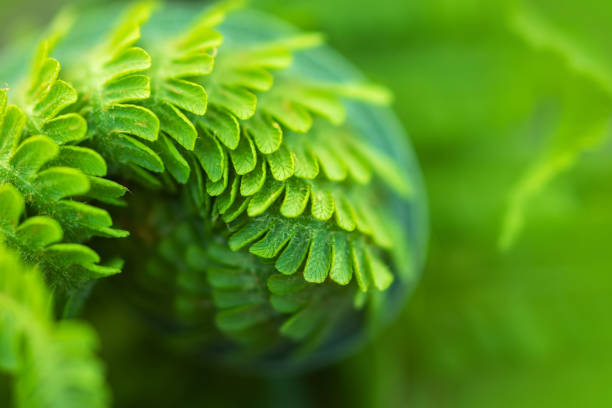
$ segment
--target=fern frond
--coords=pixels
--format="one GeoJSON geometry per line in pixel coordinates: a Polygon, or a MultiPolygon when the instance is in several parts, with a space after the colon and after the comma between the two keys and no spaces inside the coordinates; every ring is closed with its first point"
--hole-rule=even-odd
{"type": "Polygon", "coordinates": [[[73,243],[61,243],[64,234],[60,225],[54,218],[43,216],[33,216],[22,221],[25,210],[25,201],[22,195],[12,186],[8,184],[0,185],[0,231],[5,239],[8,246],[18,250],[24,260],[29,264],[38,265],[51,287],[66,290],[77,288],[89,280],[108,276],[121,272],[118,268],[99,265],[100,257],[96,252],[84,245],[73,243]]]}
{"type": "MultiPolygon", "coordinates": [[[[90,174],[104,174],[106,164],[100,155],[90,150],[72,148],[64,150],[50,137],[42,135],[25,137],[23,132],[27,117],[22,110],[15,106],[7,106],[2,114],[2,127],[0,131],[0,182],[14,185],[27,200],[28,204],[40,215],[47,215],[57,220],[62,226],[68,239],[79,241],[94,236],[123,237],[127,233],[112,228],[112,221],[106,211],[84,203],[66,199],[79,196],[86,196],[91,190],[91,179],[82,171],[76,168],[60,166],[55,164],[69,164],[72,156],[86,157],[87,161],[79,161],[81,167],[90,174]]],[[[120,196],[124,191],[121,187],[109,181],[120,196]]]]}
{"type": "Polygon", "coordinates": [[[27,261],[38,264],[53,287],[70,291],[88,280],[118,273],[118,268],[99,266],[100,258],[93,250],[78,243],[95,236],[124,237],[126,232],[112,228],[112,221],[107,211],[83,202],[75,201],[74,198],[93,199],[108,203],[120,203],[119,199],[125,192],[125,188],[114,182],[103,178],[107,172],[106,162],[95,150],[65,144],[82,141],[86,133],[86,122],[80,115],[73,113],[58,115],[77,100],[76,91],[67,83],[58,79],[60,67],[58,61],[49,57],[50,41],[44,40],[39,46],[25,93],[16,97],[28,114],[15,105],[7,106],[7,92],[0,91],[0,186],[7,212],[2,214],[3,230],[11,246],[16,247],[27,261]],[[36,215],[16,227],[27,203],[30,212],[36,215]],[[16,229],[11,232],[6,229],[11,226],[16,229]]]}
{"type": "MultiPolygon", "coordinates": [[[[148,263],[149,276],[143,286],[171,283],[159,295],[175,302],[180,320],[224,334],[246,345],[245,351],[268,353],[280,346],[292,354],[321,346],[339,330],[356,330],[354,322],[369,318],[366,308],[404,282],[413,263],[400,261],[409,243],[396,226],[402,208],[411,206],[412,183],[384,149],[371,142],[381,135],[362,133],[349,115],[354,107],[388,103],[389,93],[379,88],[349,81],[325,81],[293,65],[322,42],[320,34],[288,35],[257,41],[237,41],[224,33],[222,23],[240,3],[230,1],[209,8],[187,28],[167,31],[168,22],[152,14],[154,4],[141,1],[127,10],[116,24],[64,53],[52,50],[58,36],[41,42],[25,93],[16,100],[21,108],[6,106],[6,93],[0,92],[3,122],[0,131],[0,193],[7,216],[0,217],[0,229],[10,247],[17,249],[26,262],[39,265],[52,286],[74,287],[88,279],[118,272],[117,268],[99,266],[99,255],[84,246],[94,236],[122,237],[128,233],[113,229],[109,213],[88,203],[91,199],[105,205],[123,205],[122,197],[126,189],[112,180],[129,180],[131,192],[125,211],[134,211],[133,216],[120,218],[149,238],[154,249],[148,263]]],[[[68,33],[66,48],[77,42],[68,33]]],[[[76,37],[83,30],[76,21],[76,37]]]]}
{"type": "MultiPolygon", "coordinates": [[[[94,352],[98,345],[96,336],[89,327],[81,323],[67,321],[56,324],[52,316],[52,300],[37,270],[23,266],[17,255],[0,244],[0,337],[0,370],[14,377],[14,395],[16,406],[23,407],[55,407],[59,408],[82,407],[107,407],[109,400],[109,394],[105,384],[103,370],[100,362],[95,357],[94,352]]],[[[28,225],[22,225],[19,230],[22,234],[34,226],[33,222],[28,225]]],[[[0,200],[3,205],[7,202],[0,200]]]]}
{"type": "Polygon", "coordinates": [[[136,103],[148,99],[151,93],[150,79],[145,73],[151,66],[151,58],[144,49],[134,46],[140,38],[140,27],[147,20],[153,9],[153,2],[141,2],[126,11],[118,23],[93,50],[83,62],[71,68],[68,76],[78,89],[80,96],[79,107],[88,124],[90,145],[112,163],[128,166],[136,166],[158,173],[164,170],[163,162],[157,153],[145,144],[145,141],[154,141],[158,138],[159,120],[155,114],[136,103]]]}

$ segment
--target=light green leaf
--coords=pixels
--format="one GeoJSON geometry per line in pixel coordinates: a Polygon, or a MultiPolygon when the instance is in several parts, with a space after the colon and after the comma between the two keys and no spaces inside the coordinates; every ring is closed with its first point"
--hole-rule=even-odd
{"type": "Polygon", "coordinates": [[[374,171],[380,178],[384,182],[395,191],[404,197],[409,197],[412,193],[413,189],[410,181],[405,179],[403,174],[395,163],[392,158],[386,156],[370,146],[355,139],[352,139],[352,146],[359,155],[363,158],[362,160],[368,163],[374,171]]]}
{"type": "Polygon", "coordinates": [[[325,221],[331,218],[334,212],[334,199],[331,193],[325,189],[320,188],[315,185],[311,185],[311,193],[312,207],[311,209],[313,217],[319,220],[325,221]]]}
{"type": "Polygon", "coordinates": [[[144,75],[132,75],[115,79],[105,84],[102,96],[102,102],[104,106],[109,106],[125,102],[147,99],[150,95],[150,81],[148,77],[144,75]]]}
{"type": "Polygon", "coordinates": [[[215,206],[219,214],[223,215],[227,210],[229,210],[234,203],[237,195],[240,182],[240,177],[234,177],[231,184],[231,188],[225,190],[223,194],[219,196],[215,202],[215,206]]]}
{"type": "Polygon", "coordinates": [[[22,214],[25,209],[25,205],[24,200],[20,193],[10,184],[0,185],[0,224],[3,226],[16,227],[22,214]]]}
{"type": "Polygon", "coordinates": [[[18,171],[22,177],[28,177],[34,174],[47,162],[58,155],[60,149],[58,145],[49,138],[45,136],[35,136],[29,138],[22,143],[15,152],[9,161],[10,165],[18,171]]]}
{"type": "Polygon", "coordinates": [[[287,181],[287,186],[285,192],[285,198],[281,206],[280,212],[283,216],[291,218],[292,217],[297,217],[303,213],[307,205],[310,194],[310,186],[303,181],[297,178],[292,178],[287,181]]]}
{"type": "MultiPolygon", "coordinates": [[[[224,169],[223,175],[221,179],[215,182],[209,179],[207,180],[206,184],[206,188],[207,192],[210,196],[215,197],[220,195],[226,190],[229,180],[229,167],[226,162],[224,169]]],[[[227,157],[226,160],[227,162],[227,157]]]]}
{"type": "Polygon", "coordinates": [[[77,94],[74,88],[69,84],[61,80],[57,80],[52,86],[48,93],[44,95],[42,99],[37,102],[33,110],[33,114],[37,117],[40,118],[43,123],[52,119],[61,111],[77,101],[77,94]]]}
{"type": "Polygon", "coordinates": [[[331,264],[331,244],[329,235],[323,231],[319,231],[314,235],[304,270],[304,278],[307,282],[320,283],[324,282],[327,277],[331,264]]]}
{"type": "Polygon", "coordinates": [[[19,144],[22,133],[25,126],[26,118],[24,113],[17,106],[8,106],[4,112],[4,116],[0,122],[0,157],[6,157],[16,149],[19,144]]]}
{"type": "Polygon", "coordinates": [[[317,157],[321,167],[324,173],[329,180],[336,181],[341,181],[345,180],[348,174],[346,168],[340,158],[325,146],[319,143],[311,143],[310,146],[313,152],[317,157]]]}
{"type": "Polygon", "coordinates": [[[198,133],[192,122],[177,108],[174,105],[166,103],[160,103],[153,108],[159,119],[161,130],[168,134],[169,136],[186,149],[190,151],[194,149],[198,133]]]}
{"type": "Polygon", "coordinates": [[[270,168],[272,176],[279,181],[283,181],[294,175],[295,165],[293,155],[285,145],[281,145],[280,148],[273,153],[265,156],[270,168]]]}
{"type": "Polygon", "coordinates": [[[274,258],[281,250],[284,246],[292,237],[294,233],[293,228],[290,228],[288,224],[282,223],[277,223],[272,228],[261,240],[251,246],[249,250],[252,254],[256,255],[262,258],[274,258]]]}
{"type": "Polygon", "coordinates": [[[241,182],[240,192],[242,196],[251,196],[259,191],[263,186],[266,180],[267,165],[264,161],[260,160],[257,164],[254,170],[243,176],[241,182]]]}
{"type": "Polygon", "coordinates": [[[37,63],[35,61],[34,66],[39,65],[34,79],[28,92],[28,97],[30,101],[40,100],[42,96],[50,90],[51,85],[55,83],[58,77],[60,70],[60,65],[58,61],[51,58],[47,58],[46,53],[40,55],[43,60],[37,63]]]}
{"type": "Polygon", "coordinates": [[[252,93],[242,88],[234,88],[222,86],[214,88],[211,92],[210,98],[215,104],[225,108],[242,120],[247,120],[256,112],[257,97],[252,93]]]}
{"type": "Polygon", "coordinates": [[[99,201],[113,205],[120,205],[123,203],[118,199],[126,193],[127,189],[121,185],[113,181],[98,177],[89,177],[90,189],[87,193],[87,197],[95,199],[99,201]]]}
{"type": "Polygon", "coordinates": [[[354,240],[351,244],[351,254],[353,261],[353,268],[356,279],[359,287],[362,292],[366,292],[370,285],[370,279],[368,275],[368,268],[366,262],[364,258],[364,251],[363,247],[361,243],[354,240]]]}
{"type": "Polygon", "coordinates": [[[126,135],[118,134],[113,139],[113,143],[116,147],[112,153],[115,159],[126,164],[133,163],[151,171],[161,173],[164,169],[164,164],[158,155],[151,149],[139,141],[126,135]]]}
{"type": "Polygon", "coordinates": [[[254,241],[260,237],[268,231],[271,226],[267,223],[260,220],[254,219],[256,220],[251,220],[243,227],[238,231],[231,236],[229,240],[229,245],[232,251],[236,251],[240,249],[254,241]]]}
{"type": "Polygon", "coordinates": [[[197,115],[204,115],[206,111],[208,96],[206,92],[202,86],[185,80],[177,79],[167,79],[160,88],[159,93],[159,97],[166,102],[173,104],[182,109],[197,115]]]}
{"type": "Polygon", "coordinates": [[[244,132],[239,143],[235,150],[230,150],[230,155],[235,170],[238,175],[244,175],[252,172],[257,164],[257,155],[253,144],[249,136],[244,132]]]}
{"type": "Polygon", "coordinates": [[[236,87],[244,87],[256,91],[264,92],[268,90],[272,87],[274,79],[271,73],[263,69],[254,68],[246,69],[234,69],[226,72],[223,78],[224,85],[236,87]]]}
{"type": "Polygon", "coordinates": [[[26,246],[33,251],[37,251],[51,244],[61,241],[63,237],[63,232],[58,222],[51,218],[37,216],[35,217],[30,217],[19,226],[16,230],[16,235],[21,244],[26,246]]]}
{"type": "Polygon", "coordinates": [[[212,182],[216,182],[222,179],[227,165],[227,156],[220,143],[206,132],[202,132],[195,143],[194,153],[205,171],[208,177],[212,182]]]}
{"type": "Polygon", "coordinates": [[[106,163],[102,156],[94,150],[76,146],[64,146],[60,148],[59,155],[49,163],[53,166],[61,166],[70,167],[81,170],[84,173],[88,175],[101,177],[106,175],[107,169],[106,163]]]}
{"type": "Polygon", "coordinates": [[[85,138],[87,131],[87,124],[85,120],[81,115],[74,113],[70,113],[65,115],[59,116],[52,120],[45,123],[42,128],[42,132],[60,145],[73,142],[79,142],[85,138]]]}
{"type": "Polygon", "coordinates": [[[157,139],[160,125],[159,120],[152,112],[145,108],[134,105],[117,104],[109,108],[104,116],[106,121],[105,125],[108,132],[124,133],[139,137],[146,140],[153,141],[157,139]]]}
{"type": "Polygon", "coordinates": [[[119,77],[143,71],[151,67],[151,58],[143,49],[134,47],[123,50],[120,54],[116,55],[113,59],[105,63],[102,68],[103,70],[101,78],[101,82],[105,83],[119,77]]]}
{"type": "Polygon", "coordinates": [[[346,120],[346,110],[343,103],[334,95],[328,92],[316,89],[307,89],[298,93],[297,99],[300,104],[310,111],[325,118],[335,125],[341,125],[346,120]]]}
{"type": "Polygon", "coordinates": [[[285,187],[284,183],[278,181],[270,177],[267,177],[263,187],[252,197],[247,210],[249,216],[253,217],[263,213],[273,204],[280,195],[285,187]]]}
{"type": "Polygon", "coordinates": [[[292,153],[295,159],[295,176],[305,179],[313,179],[317,177],[319,173],[319,164],[315,156],[308,150],[304,143],[303,136],[297,135],[294,134],[292,138],[288,139],[288,146],[292,153]]]}
{"type": "Polygon", "coordinates": [[[351,258],[348,240],[346,234],[340,233],[335,233],[333,241],[333,258],[331,267],[330,278],[335,282],[341,285],[346,285],[351,281],[352,275],[351,258]]]}
{"type": "Polygon", "coordinates": [[[278,271],[286,275],[294,274],[301,266],[305,258],[310,246],[310,238],[307,231],[298,228],[288,245],[276,261],[275,266],[278,271]]]}
{"type": "Polygon", "coordinates": [[[336,194],[334,198],[335,218],[338,225],[340,227],[347,231],[353,231],[356,226],[355,215],[355,211],[353,207],[347,199],[341,194],[336,194]]]}
{"type": "Polygon", "coordinates": [[[211,107],[204,116],[199,119],[199,124],[208,130],[211,134],[217,138],[226,146],[230,149],[236,149],[239,144],[240,136],[240,127],[236,118],[232,115],[222,110],[211,107]]]}
{"type": "Polygon", "coordinates": [[[267,113],[272,116],[278,121],[289,129],[296,132],[303,133],[307,132],[312,126],[312,118],[305,108],[300,105],[278,97],[272,98],[266,98],[265,95],[262,99],[262,109],[267,113]]]}
{"type": "Polygon", "coordinates": [[[191,170],[189,164],[166,135],[161,133],[156,146],[159,150],[159,154],[165,165],[166,170],[180,183],[183,184],[187,183],[191,170]]]}
{"type": "Polygon", "coordinates": [[[248,121],[244,122],[243,126],[247,129],[252,136],[260,152],[267,154],[273,153],[281,146],[283,138],[283,133],[280,125],[268,117],[261,114],[256,114],[248,121]]]}
{"type": "Polygon", "coordinates": [[[39,173],[33,183],[40,192],[51,200],[57,200],[77,195],[82,195],[88,192],[90,185],[87,177],[81,172],[75,169],[67,167],[54,167],[39,173]]]}
{"type": "Polygon", "coordinates": [[[180,78],[207,75],[212,72],[214,63],[214,58],[208,54],[202,53],[203,54],[189,55],[171,60],[168,65],[167,70],[174,78],[180,78]]]}
{"type": "Polygon", "coordinates": [[[376,256],[374,254],[370,248],[366,248],[365,255],[366,260],[371,274],[371,278],[374,285],[378,290],[384,291],[390,286],[394,279],[393,275],[386,264],[384,263],[376,256]]]}

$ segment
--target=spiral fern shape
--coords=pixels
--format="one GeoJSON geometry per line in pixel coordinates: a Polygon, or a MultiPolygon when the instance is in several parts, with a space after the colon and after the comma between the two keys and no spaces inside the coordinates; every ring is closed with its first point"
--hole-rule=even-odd
{"type": "MultiPolygon", "coordinates": [[[[90,11],[61,13],[40,41],[27,73],[23,46],[5,54],[0,76],[8,85],[0,91],[0,214],[1,262],[10,262],[41,276],[32,291],[55,298],[55,309],[37,312],[51,334],[54,314],[75,315],[95,281],[125,271],[146,311],[169,321],[190,339],[188,347],[231,362],[253,361],[274,367],[325,363],[359,344],[391,317],[419,276],[425,241],[425,215],[419,174],[405,137],[385,105],[391,100],[387,90],[364,82],[361,76],[322,43],[321,35],[301,33],[268,17],[240,9],[240,3],[231,1],[210,5],[197,17],[193,7],[163,6],[150,2],[90,11]]],[[[9,308],[0,310],[0,345],[28,335],[9,308]]],[[[6,290],[0,275],[0,300],[16,298],[15,289],[6,290]]],[[[0,362],[8,356],[0,347],[0,362]]],[[[97,395],[98,407],[106,400],[97,395]]]]}

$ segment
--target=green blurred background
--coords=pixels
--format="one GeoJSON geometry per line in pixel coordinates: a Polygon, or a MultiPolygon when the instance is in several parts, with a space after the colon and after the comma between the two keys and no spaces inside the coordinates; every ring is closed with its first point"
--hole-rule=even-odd
{"type": "MultiPolygon", "coordinates": [[[[606,407],[612,405],[612,255],[612,145],[608,137],[612,103],[612,2],[532,0],[528,5],[512,1],[462,0],[303,0],[299,1],[255,0],[250,5],[288,20],[302,29],[325,32],[329,43],[375,81],[390,87],[396,96],[394,108],[411,137],[425,177],[431,214],[431,238],[427,265],[421,282],[397,321],[365,349],[345,361],[301,377],[264,379],[227,372],[168,356],[164,345],[151,340],[148,327],[139,328],[142,337],[122,336],[120,328],[136,320],[117,312],[90,312],[99,331],[117,406],[435,407],[606,407]]],[[[47,21],[65,0],[11,2],[0,0],[0,16],[14,16],[0,23],[0,44],[47,21]]]]}

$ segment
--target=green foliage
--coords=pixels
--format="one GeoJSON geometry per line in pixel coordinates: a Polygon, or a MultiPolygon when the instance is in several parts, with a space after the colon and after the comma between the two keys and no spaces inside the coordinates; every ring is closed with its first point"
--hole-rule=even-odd
{"type": "MultiPolygon", "coordinates": [[[[51,285],[63,289],[70,289],[91,278],[105,276],[119,272],[117,268],[98,266],[99,257],[94,251],[77,243],[93,236],[120,237],[126,236],[126,232],[114,229],[109,214],[104,210],[85,203],[70,199],[78,196],[112,202],[126,192],[120,185],[100,177],[106,174],[106,163],[98,153],[86,148],[60,145],[53,136],[70,137],[77,135],[81,139],[84,135],[84,122],[75,115],[54,116],[65,107],[62,96],[58,106],[51,109],[52,115],[43,115],[41,109],[33,108],[32,118],[26,128],[26,114],[15,105],[6,106],[6,93],[3,89],[0,93],[0,115],[2,126],[0,133],[0,187],[6,212],[2,212],[2,231],[9,241],[10,245],[20,249],[25,259],[44,265],[43,270],[51,285]],[[19,226],[26,203],[31,214],[39,217],[30,217],[19,226]],[[51,136],[38,134],[45,131],[51,136]],[[58,244],[65,236],[66,242],[58,244]]],[[[55,60],[40,56],[40,50],[35,65],[42,65],[41,58],[54,68],[50,80],[44,80],[39,76],[32,89],[42,89],[41,81],[50,83],[46,90],[38,92],[40,102],[34,102],[28,106],[53,106],[55,102],[43,102],[56,96],[58,68],[55,60]]],[[[59,85],[62,90],[73,89],[66,85],[59,85]]],[[[44,42],[40,49],[46,48],[44,42]]]]}
{"type": "MultiPolygon", "coordinates": [[[[147,1],[131,5],[112,26],[94,14],[95,22],[63,14],[40,43],[29,73],[20,72],[20,85],[12,91],[0,90],[0,232],[5,242],[28,265],[37,267],[57,296],[58,308],[71,315],[86,298],[94,280],[119,273],[123,262],[113,258],[103,263],[96,251],[132,258],[133,276],[148,282],[140,287],[158,290],[149,303],[171,304],[176,320],[200,331],[208,346],[231,339],[237,352],[259,358],[271,355],[279,360],[306,356],[333,342],[336,331],[355,335],[355,320],[375,325],[377,307],[389,288],[408,288],[414,278],[412,262],[397,262],[405,255],[410,242],[394,223],[402,208],[412,206],[414,187],[398,164],[376,140],[379,135],[364,135],[350,119],[349,109],[389,103],[388,91],[359,81],[331,81],[305,75],[296,62],[300,56],[323,43],[320,35],[288,33],[258,40],[226,40],[221,23],[240,3],[229,1],[212,6],[187,26],[169,28],[156,4],[147,1]],[[115,245],[95,238],[126,238],[129,232],[114,228],[111,213],[136,236],[115,245]],[[139,251],[147,251],[146,259],[133,260],[139,251]]],[[[82,335],[87,346],[75,347],[79,358],[89,357],[90,334],[81,329],[55,327],[49,310],[41,318],[46,331],[39,340],[54,345],[47,358],[61,361],[75,338],[82,335]]],[[[92,382],[83,383],[82,372],[58,381],[100,389],[99,370],[83,365],[92,382]]],[[[88,403],[89,393],[73,397],[59,385],[48,387],[80,406],[105,405],[105,396],[88,403]]],[[[33,387],[43,381],[34,365],[24,364],[19,374],[33,387]]],[[[40,334],[32,331],[23,336],[33,342],[40,334]]],[[[43,401],[25,406],[46,406],[43,401]]]]}
{"type": "MultiPolygon", "coordinates": [[[[37,269],[22,265],[17,253],[0,244],[0,317],[0,371],[10,374],[14,382],[14,406],[23,408],[46,407],[68,408],[73,407],[108,407],[109,397],[104,380],[101,363],[94,357],[94,351],[97,346],[97,339],[93,331],[86,325],[72,321],[56,322],[53,317],[51,295],[37,269]]],[[[29,224],[19,226],[20,235],[31,234],[34,229],[40,228],[41,234],[50,232],[55,226],[49,220],[31,219],[29,224]]],[[[8,197],[4,197],[0,202],[5,203],[8,197]]]]}

